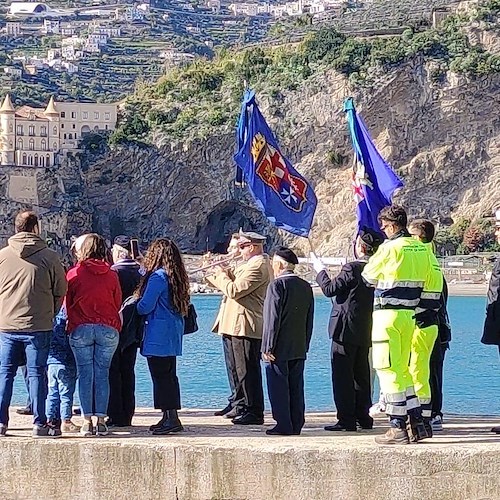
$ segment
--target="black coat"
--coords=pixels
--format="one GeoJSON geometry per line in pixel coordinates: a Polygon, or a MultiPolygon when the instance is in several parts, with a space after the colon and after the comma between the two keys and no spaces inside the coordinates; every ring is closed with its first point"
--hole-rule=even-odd
{"type": "Polygon", "coordinates": [[[374,294],[374,288],[367,286],[363,280],[361,274],[367,262],[358,260],[345,264],[335,278],[331,279],[325,270],[317,274],[316,280],[326,297],[334,297],[332,310],[328,328],[330,337],[338,344],[351,344],[361,346],[371,346],[372,317],[374,294]]]}
{"type": "Polygon", "coordinates": [[[481,341],[482,343],[490,345],[500,345],[500,259],[497,259],[493,269],[489,285],[486,317],[483,334],[481,341]]]}
{"type": "MultiPolygon", "coordinates": [[[[135,309],[135,302],[122,311],[123,319],[123,325],[120,333],[118,349],[122,350],[134,344],[139,346],[139,342],[142,338],[142,322],[137,316],[135,309]]],[[[117,272],[122,293],[123,302],[133,295],[140,281],[141,277],[139,272],[140,266],[133,259],[124,259],[112,266],[112,269],[117,272]]]]}
{"type": "Polygon", "coordinates": [[[311,285],[291,272],[286,272],[278,277],[268,285],[264,304],[262,352],[274,354],[276,361],[285,361],[297,359],[305,359],[309,346],[313,328],[314,300],[311,285]]]}

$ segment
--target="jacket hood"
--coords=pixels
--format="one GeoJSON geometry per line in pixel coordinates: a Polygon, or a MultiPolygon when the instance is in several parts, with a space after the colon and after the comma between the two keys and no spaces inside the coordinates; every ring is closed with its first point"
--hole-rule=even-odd
{"type": "Polygon", "coordinates": [[[100,275],[108,273],[111,269],[110,265],[106,262],[101,260],[95,259],[87,259],[79,264],[79,266],[83,267],[91,273],[96,275],[100,275]]]}
{"type": "Polygon", "coordinates": [[[15,253],[17,255],[22,258],[26,258],[48,247],[47,246],[46,242],[39,236],[33,233],[23,232],[19,232],[13,236],[8,239],[8,245],[15,253]]]}

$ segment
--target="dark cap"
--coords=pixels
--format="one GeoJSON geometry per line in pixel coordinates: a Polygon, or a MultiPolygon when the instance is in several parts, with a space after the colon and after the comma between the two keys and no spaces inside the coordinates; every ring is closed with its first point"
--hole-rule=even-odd
{"type": "Polygon", "coordinates": [[[274,255],[279,257],[285,261],[290,264],[296,265],[299,263],[297,255],[290,249],[286,247],[281,246],[276,249],[274,255]]]}
{"type": "Polygon", "coordinates": [[[119,246],[127,250],[130,250],[130,239],[128,236],[124,235],[119,235],[114,238],[114,244],[119,246]]]}
{"type": "Polygon", "coordinates": [[[367,227],[363,227],[359,232],[359,236],[362,241],[368,246],[374,250],[375,250],[382,244],[384,240],[381,234],[374,230],[367,227]]]}
{"type": "Polygon", "coordinates": [[[260,244],[264,244],[266,241],[267,237],[254,232],[245,232],[241,230],[240,229],[239,236],[239,240],[243,241],[244,240],[245,240],[251,243],[260,244]]]}

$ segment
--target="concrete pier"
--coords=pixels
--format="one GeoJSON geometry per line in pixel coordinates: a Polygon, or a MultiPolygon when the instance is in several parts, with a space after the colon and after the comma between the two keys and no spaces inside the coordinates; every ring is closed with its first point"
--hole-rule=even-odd
{"type": "Polygon", "coordinates": [[[195,500],[199,499],[258,500],[270,499],[303,500],[411,499],[425,500],[500,499],[500,436],[489,432],[492,426],[500,424],[500,419],[481,417],[451,417],[446,419],[444,431],[422,444],[381,448],[373,442],[374,436],[385,431],[386,419],[378,419],[375,430],[336,434],[323,431],[324,424],[335,422],[333,413],[308,414],[303,435],[291,437],[269,437],[263,431],[274,423],[268,415],[265,426],[238,427],[206,410],[180,412],[186,431],[180,434],[158,437],[149,435],[148,427],[159,419],[158,413],[148,410],[139,410],[133,427],[118,429],[107,437],[65,436],[57,440],[31,438],[31,418],[11,414],[9,436],[0,439],[0,498],[5,500],[32,499],[168,499],[195,500]]]}

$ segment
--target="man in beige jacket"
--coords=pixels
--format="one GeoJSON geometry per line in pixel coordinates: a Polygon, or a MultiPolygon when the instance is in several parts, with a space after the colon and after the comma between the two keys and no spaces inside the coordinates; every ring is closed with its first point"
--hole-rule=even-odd
{"type": "Polygon", "coordinates": [[[46,366],[54,317],[60,309],[67,287],[64,270],[56,253],[48,248],[46,243],[39,235],[38,217],[32,212],[20,212],[15,219],[16,234],[8,239],[8,246],[0,250],[0,437],[6,434],[9,417],[9,411],[15,374],[24,354],[26,356],[30,395],[34,420],[33,437],[57,437],[61,435],[61,431],[47,425],[45,406],[47,391],[46,366]]]}
{"type": "Polygon", "coordinates": [[[263,246],[266,238],[253,232],[240,232],[238,243],[240,255],[244,262],[233,271],[218,267],[212,275],[206,277],[207,281],[225,295],[212,331],[231,337],[231,346],[237,378],[236,393],[241,389],[244,397],[244,406],[242,414],[233,417],[232,422],[240,425],[263,424],[264,403],[260,359],[260,352],[263,324],[263,307],[267,286],[271,278],[271,269],[268,256],[263,253],[263,246]]]}

